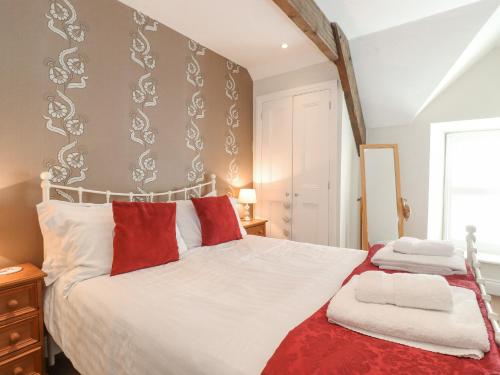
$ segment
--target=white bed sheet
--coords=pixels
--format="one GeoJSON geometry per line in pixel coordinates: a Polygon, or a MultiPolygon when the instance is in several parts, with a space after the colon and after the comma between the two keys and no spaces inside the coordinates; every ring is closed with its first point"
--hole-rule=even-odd
{"type": "Polygon", "coordinates": [[[62,296],[61,281],[47,288],[45,299],[45,321],[47,329],[78,371],[84,375],[119,374],[129,375],[204,374],[259,374],[286,334],[313,313],[334,295],[347,275],[366,258],[367,252],[314,245],[254,236],[246,236],[241,240],[210,247],[193,248],[178,262],[112,277],[104,275],[77,284],[67,299],[62,296]]]}

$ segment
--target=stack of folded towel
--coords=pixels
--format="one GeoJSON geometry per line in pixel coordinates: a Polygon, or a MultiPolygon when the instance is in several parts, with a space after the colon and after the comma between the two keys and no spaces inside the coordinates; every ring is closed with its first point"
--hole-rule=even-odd
{"type": "Polygon", "coordinates": [[[436,256],[453,256],[455,249],[452,243],[448,241],[422,240],[416,238],[410,237],[402,237],[395,241],[393,245],[396,252],[407,254],[421,255],[436,256]]]}
{"type": "Polygon", "coordinates": [[[451,243],[444,241],[421,240],[409,237],[403,237],[395,241],[389,243],[372,257],[371,262],[375,265],[382,269],[405,271],[413,273],[422,273],[444,275],[463,274],[467,273],[464,255],[461,250],[456,250],[451,243]]]}
{"type": "Polygon", "coordinates": [[[487,331],[474,292],[464,288],[450,286],[442,276],[430,275],[395,274],[391,275],[378,271],[368,271],[358,276],[354,276],[332,299],[328,307],[327,316],[330,322],[369,336],[443,354],[481,359],[490,348],[487,331]]]}
{"type": "Polygon", "coordinates": [[[379,271],[367,271],[360,275],[356,289],[356,299],[362,302],[368,303],[389,304],[404,307],[408,307],[444,311],[453,311],[453,300],[451,288],[444,277],[435,275],[423,275],[401,273],[389,274],[379,271]]]}

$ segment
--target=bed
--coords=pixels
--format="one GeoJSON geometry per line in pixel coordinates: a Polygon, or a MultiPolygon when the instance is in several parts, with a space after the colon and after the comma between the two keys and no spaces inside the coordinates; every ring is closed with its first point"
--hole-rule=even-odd
{"type": "MultiPolygon", "coordinates": [[[[258,374],[288,332],[308,317],[336,292],[350,272],[366,258],[366,252],[358,250],[340,249],[248,235],[241,240],[210,247],[191,248],[180,261],[113,277],[106,275],[83,281],[74,286],[66,299],[64,291],[65,275],[45,289],[45,325],[53,340],[82,374],[192,374],[199,373],[234,374],[258,374]]],[[[152,200],[160,196],[169,200],[177,195],[187,199],[191,194],[200,195],[205,188],[215,193],[215,178],[208,183],[156,195],[127,193],[120,195],[131,200],[138,198],[152,200]]],[[[74,192],[79,202],[83,202],[84,195],[102,193],[108,202],[116,193],[91,191],[54,185],[43,175],[44,201],[50,198],[50,189],[74,192]]]]}
{"type": "Polygon", "coordinates": [[[77,370],[84,374],[193,374],[200,373],[223,374],[255,374],[260,372],[286,334],[310,315],[337,291],[345,277],[367,256],[365,252],[301,244],[249,235],[241,240],[212,247],[190,249],[188,255],[180,261],[115,277],[101,276],[79,283],[65,300],[57,282],[47,290],[45,300],[45,321],[47,329],[77,370]]]}
{"type": "MultiPolygon", "coordinates": [[[[446,276],[447,281],[452,285],[470,289],[475,292],[487,328],[490,345],[490,351],[480,360],[450,356],[422,350],[363,335],[337,325],[331,324],[325,319],[327,303],[288,334],[268,362],[263,372],[267,375],[280,373],[293,374],[420,374],[476,374],[489,375],[500,374],[500,353],[495,341],[499,342],[498,323],[493,319],[497,316],[492,312],[491,307],[475,280],[473,268],[468,266],[468,274],[446,276]]],[[[376,245],[370,248],[368,256],[363,263],[359,265],[345,281],[346,284],[352,276],[377,268],[371,264],[370,257],[384,245],[376,245]]],[[[391,273],[397,271],[385,271],[391,273]]]]}
{"type": "MultiPolygon", "coordinates": [[[[45,296],[45,324],[53,342],[62,349],[81,374],[203,374],[312,373],[386,373],[391,367],[384,363],[388,360],[403,362],[406,355],[420,350],[389,343],[378,344],[396,346],[391,357],[380,351],[381,361],[368,361],[351,343],[365,343],[371,339],[357,334],[350,344],[328,339],[329,331],[340,328],[326,322],[323,309],[325,304],[338,290],[348,277],[366,267],[369,255],[365,251],[322,246],[248,235],[240,240],[209,247],[196,247],[189,250],[180,261],[112,277],[105,275],[79,282],[67,296],[64,292],[64,276],[46,288],[45,296]],[[333,353],[335,361],[329,362],[329,356],[333,353]],[[345,367],[352,363],[364,366],[345,367]],[[321,336],[322,342],[314,341],[321,336]],[[314,332],[315,326],[322,330],[314,332]]],[[[72,192],[81,203],[85,194],[102,194],[108,201],[116,195],[131,199],[155,200],[162,197],[169,201],[178,193],[187,198],[194,194],[200,196],[205,188],[215,193],[215,176],[210,182],[165,193],[115,193],[52,185],[47,174],[42,174],[43,200],[49,200],[51,189],[72,192]]],[[[490,355],[496,367],[500,362],[496,346],[490,355]]],[[[434,363],[449,360],[439,354],[434,363]]],[[[481,302],[486,318],[488,313],[486,302],[481,302]]],[[[490,334],[494,337],[496,327],[489,325],[490,334]]],[[[480,298],[483,290],[476,289],[480,298]]],[[[477,287],[471,275],[469,280],[477,287]]]]}

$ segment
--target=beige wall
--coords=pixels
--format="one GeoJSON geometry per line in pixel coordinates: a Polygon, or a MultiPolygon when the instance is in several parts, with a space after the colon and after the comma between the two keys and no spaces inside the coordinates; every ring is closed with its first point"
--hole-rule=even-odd
{"type": "Polygon", "coordinates": [[[42,249],[35,208],[41,197],[38,176],[41,171],[51,168],[64,184],[119,191],[160,191],[193,183],[189,173],[195,167],[195,180],[214,172],[218,177],[219,191],[224,193],[252,183],[252,81],[246,70],[230,63],[223,57],[192,42],[180,34],[141,16],[115,0],[69,0],[75,12],[62,1],[3,0],[0,4],[0,35],[2,50],[0,65],[0,112],[2,116],[0,123],[0,265],[26,261],[42,263],[42,249]],[[151,125],[134,130],[131,124],[134,114],[151,125]],[[136,38],[136,58],[143,66],[131,58],[132,41],[136,38]],[[51,119],[53,132],[49,130],[47,119],[51,119]],[[142,144],[131,140],[131,132],[142,144]],[[65,126],[72,124],[74,129],[70,133],[65,126]],[[51,70],[62,79],[49,76],[51,70]],[[84,38],[79,37],[81,28],[85,30],[84,38]],[[50,20],[54,21],[53,31],[49,27],[50,20]],[[82,81],[85,87],[73,87],[82,81]],[[83,69],[78,69],[80,61],[84,63],[83,69]],[[194,111],[187,111],[194,104],[194,111]],[[50,13],[51,3],[55,11],[50,13]]]}

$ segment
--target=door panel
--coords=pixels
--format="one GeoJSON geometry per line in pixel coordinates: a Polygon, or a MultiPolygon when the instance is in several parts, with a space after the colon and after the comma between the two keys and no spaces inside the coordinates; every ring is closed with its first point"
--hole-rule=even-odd
{"type": "Polygon", "coordinates": [[[329,122],[330,90],[325,90],[293,97],[293,206],[292,229],[292,239],[296,241],[329,245],[329,193],[330,147],[338,147],[331,143],[329,126],[335,126],[329,122]]]}
{"type": "Polygon", "coordinates": [[[268,236],[278,238],[290,238],[291,226],[290,221],[291,217],[292,183],[292,128],[293,100],[291,96],[287,98],[265,102],[262,107],[261,159],[260,174],[261,186],[258,211],[260,215],[268,220],[268,236]]]}

